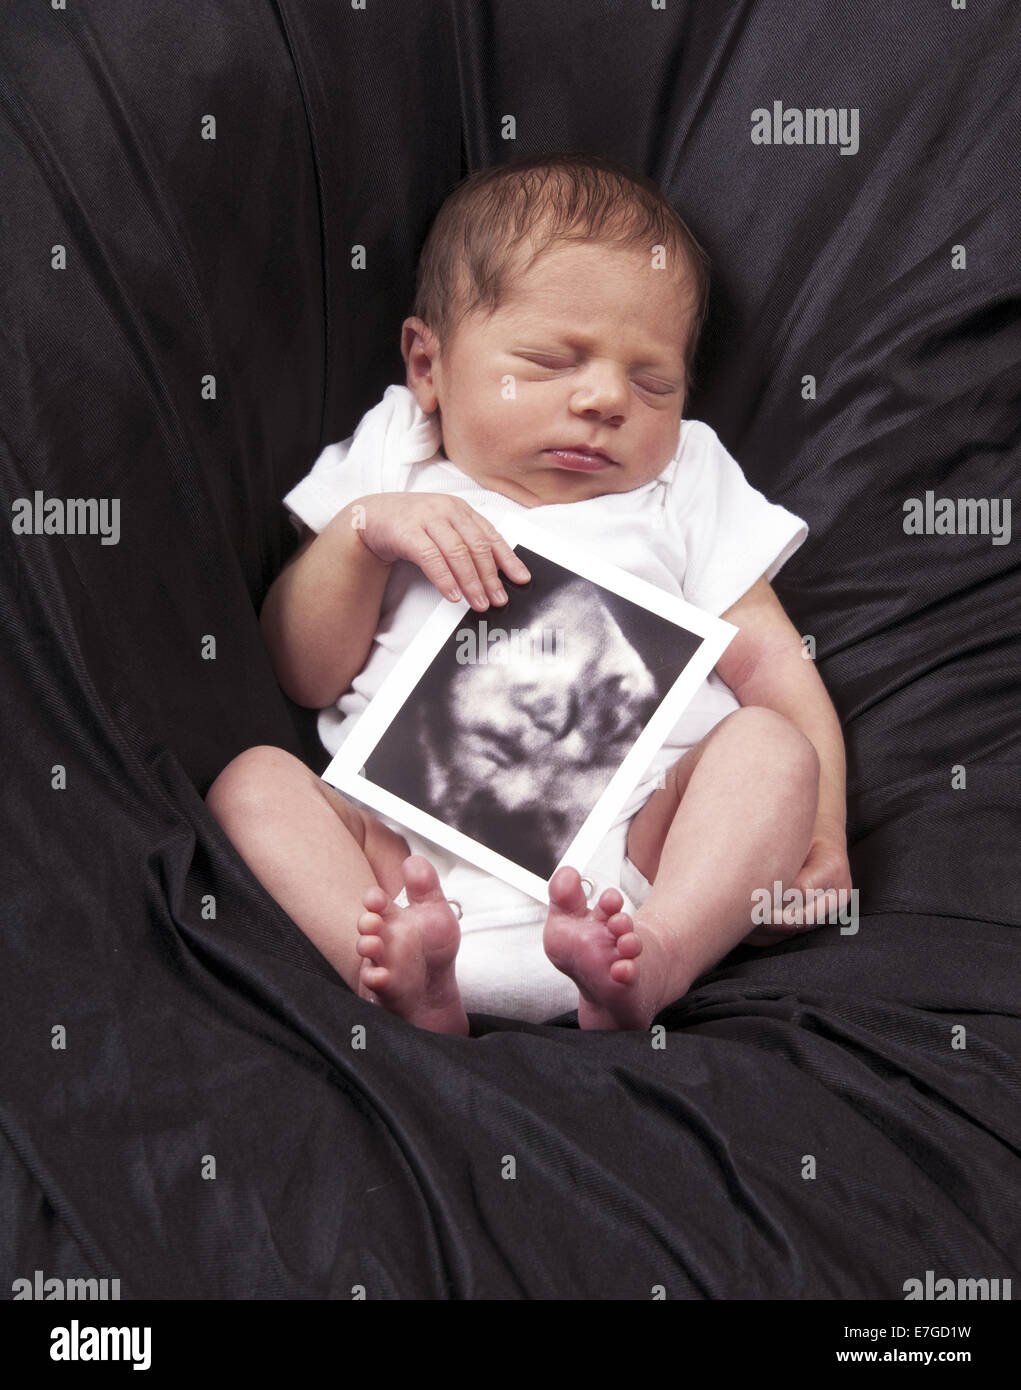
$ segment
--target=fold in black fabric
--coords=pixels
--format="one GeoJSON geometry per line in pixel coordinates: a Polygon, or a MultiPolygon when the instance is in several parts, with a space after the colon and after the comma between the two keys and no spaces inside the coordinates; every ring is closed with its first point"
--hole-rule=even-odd
{"type": "Polygon", "coordinates": [[[1018,14],[1007,3],[967,7],[736,3],[725,7],[444,3],[235,3],[197,9],[108,1],[3,9],[0,451],[4,516],[24,498],[119,499],[119,537],[9,534],[2,548],[4,789],[0,1047],[0,1291],[19,1276],[120,1277],[124,1297],[247,1298],[482,1298],[706,1298],[901,1297],[908,1278],[1018,1275],[1021,856],[1017,541],[904,532],[907,498],[1017,498],[1019,414],[1018,14]],[[270,742],[324,765],[310,720],[280,695],[259,636],[257,608],[294,541],[279,501],[328,441],[344,437],[401,369],[398,340],[421,240],[442,199],[463,172],[548,148],[594,150],[658,179],[712,255],[715,293],[689,414],[715,427],[756,486],[809,521],[812,533],[775,585],[800,631],[811,636],[848,740],[851,861],[863,913],[856,936],[828,927],[771,951],[738,950],[663,1017],[665,1041],[475,1018],[472,1040],[427,1036],[356,1000],[253,878],[205,810],[202,794],[243,747],[270,742]],[[857,109],[859,149],[753,144],[751,112],[774,105],[857,109]]]}

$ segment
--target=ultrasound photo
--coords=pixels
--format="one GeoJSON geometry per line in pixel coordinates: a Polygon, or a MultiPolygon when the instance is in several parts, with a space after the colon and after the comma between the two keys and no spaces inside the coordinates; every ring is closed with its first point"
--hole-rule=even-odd
{"type": "Polygon", "coordinates": [[[527,586],[505,582],[510,601],[482,614],[440,600],[434,619],[397,665],[325,775],[326,780],[545,901],[545,884],[562,861],[584,864],[735,629],[588,555],[568,566],[561,542],[531,530],[528,545],[512,537],[526,527],[511,519],[500,528],[532,573],[527,586]]]}

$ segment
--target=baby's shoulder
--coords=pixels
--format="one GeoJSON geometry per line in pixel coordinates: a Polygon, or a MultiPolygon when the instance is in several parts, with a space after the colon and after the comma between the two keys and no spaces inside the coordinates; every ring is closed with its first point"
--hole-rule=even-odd
{"type": "Polygon", "coordinates": [[[677,447],[673,456],[659,475],[658,481],[666,486],[667,493],[675,502],[691,499],[722,464],[734,463],[711,426],[703,421],[685,418],[681,423],[677,447]]]}
{"type": "Polygon", "coordinates": [[[709,423],[700,420],[686,418],[682,420],[676,458],[686,453],[698,451],[718,452],[729,456],[716,431],[709,423]]]}

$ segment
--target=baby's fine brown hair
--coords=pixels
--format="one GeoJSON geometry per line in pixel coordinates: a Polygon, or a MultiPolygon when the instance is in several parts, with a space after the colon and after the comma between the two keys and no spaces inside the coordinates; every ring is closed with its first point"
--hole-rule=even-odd
{"type": "Polygon", "coordinates": [[[665,247],[667,266],[683,266],[693,309],[684,358],[689,387],[699,334],[707,312],[710,280],[708,256],[654,182],[645,175],[604,158],[582,153],[554,153],[525,157],[479,171],[462,181],[445,200],[428,234],[419,259],[412,314],[423,320],[437,337],[442,350],[463,317],[477,308],[492,314],[503,301],[516,249],[529,237],[536,248],[525,269],[556,241],[592,240],[653,253],[653,246],[665,247]]]}

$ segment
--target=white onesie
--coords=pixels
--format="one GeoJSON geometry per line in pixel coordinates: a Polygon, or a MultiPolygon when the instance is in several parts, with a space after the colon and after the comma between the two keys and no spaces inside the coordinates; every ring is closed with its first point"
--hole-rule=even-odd
{"type": "MultiPolygon", "coordinates": [[[[326,447],[310,472],[283,500],[294,517],[318,534],[345,505],[365,495],[401,491],[454,493],[492,520],[500,513],[527,512],[530,522],[581,545],[589,544],[611,562],[716,616],[724,614],[763,574],[770,580],[809,534],[806,523],[753,488],[708,424],[683,420],[676,452],[659,477],[637,489],[576,502],[528,507],[480,486],[443,455],[436,417],[425,415],[406,386],[393,385],[363,418],[351,439],[326,447]]],[[[541,947],[546,908],[518,890],[374,812],[406,838],[413,853],[423,853],[437,868],[445,896],[460,903],[462,936],[457,972],[465,1008],[539,1023],[577,1006],[577,987],[549,963],[541,947]]],[[[624,853],[629,823],[662,779],[662,774],[740,703],[714,671],[685,711],[588,866],[577,866],[593,885],[590,902],[608,885],[621,888],[627,911],[639,906],[650,886],[624,853]]],[[[386,584],[377,632],[366,664],[337,704],[319,713],[319,735],[331,755],[335,753],[393,666],[441,598],[415,564],[397,560],[386,584]]]]}

